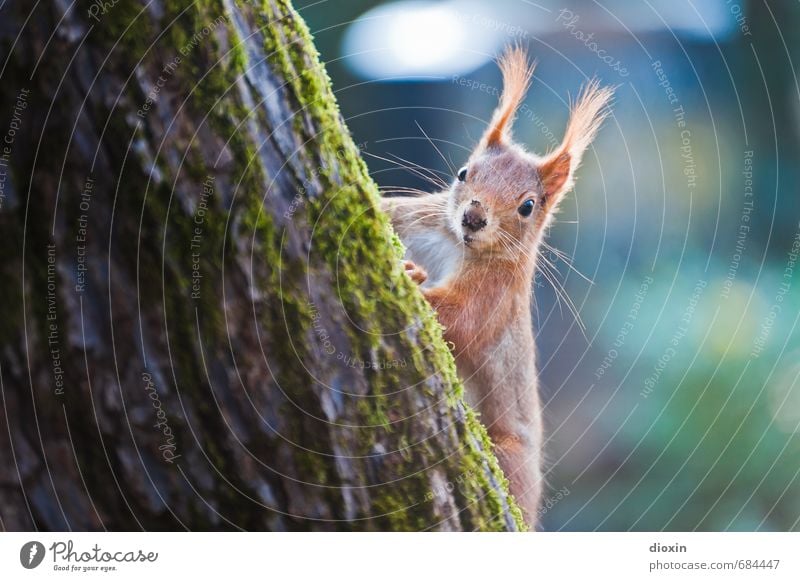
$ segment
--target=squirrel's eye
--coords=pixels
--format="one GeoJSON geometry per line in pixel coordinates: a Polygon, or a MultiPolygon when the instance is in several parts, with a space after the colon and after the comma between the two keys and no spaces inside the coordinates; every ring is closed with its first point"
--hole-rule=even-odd
{"type": "Polygon", "coordinates": [[[524,217],[530,216],[533,210],[535,203],[533,199],[527,199],[518,209],[518,213],[524,217]]]}
{"type": "Polygon", "coordinates": [[[457,177],[459,181],[463,182],[466,180],[467,174],[467,168],[466,166],[461,168],[458,172],[457,177]]]}

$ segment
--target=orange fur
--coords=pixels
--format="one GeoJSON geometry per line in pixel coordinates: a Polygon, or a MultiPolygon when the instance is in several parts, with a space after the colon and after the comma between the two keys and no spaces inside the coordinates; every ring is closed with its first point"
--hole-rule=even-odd
{"type": "Polygon", "coordinates": [[[501,70],[503,79],[503,91],[500,103],[484,136],[482,147],[493,147],[502,145],[511,139],[511,127],[513,118],[527,91],[534,73],[535,65],[529,65],[526,51],[520,47],[509,48],[499,60],[499,66],[501,70]]]}
{"type": "Polygon", "coordinates": [[[560,146],[542,161],[540,171],[548,204],[557,204],[562,196],[574,186],[574,175],[582,160],[583,154],[594,139],[602,124],[608,115],[608,105],[613,95],[613,89],[606,87],[600,87],[597,80],[593,80],[585,86],[571,110],[570,120],[563,140],[560,146]]]}
{"type": "Polygon", "coordinates": [[[571,116],[562,145],[542,160],[511,141],[511,123],[534,74],[523,48],[512,48],[499,60],[505,84],[501,100],[484,135],[468,162],[465,181],[455,181],[449,191],[411,198],[385,198],[381,203],[407,248],[407,272],[418,281],[423,281],[422,290],[445,329],[445,338],[453,344],[458,371],[466,386],[467,399],[478,411],[494,443],[497,456],[510,484],[510,488],[531,528],[535,529],[542,488],[542,427],[530,303],[532,284],[540,242],[560,199],[572,187],[574,171],[605,117],[612,90],[601,88],[593,81],[584,89],[571,111],[571,116]],[[527,203],[533,210],[526,216],[519,212],[527,203]],[[428,272],[423,277],[414,263],[420,264],[428,272]]]}

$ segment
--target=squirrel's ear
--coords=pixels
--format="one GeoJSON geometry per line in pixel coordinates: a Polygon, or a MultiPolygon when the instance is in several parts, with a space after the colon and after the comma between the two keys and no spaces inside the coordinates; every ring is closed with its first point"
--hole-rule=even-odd
{"type": "Polygon", "coordinates": [[[536,63],[529,65],[527,51],[518,46],[508,48],[498,61],[503,77],[503,92],[498,106],[494,113],[489,126],[482,138],[480,144],[481,148],[489,148],[505,144],[510,141],[513,118],[530,85],[536,63]]]}
{"type": "Polygon", "coordinates": [[[608,105],[613,95],[613,89],[608,87],[600,87],[596,79],[585,86],[571,110],[570,118],[564,139],[555,151],[547,155],[539,164],[539,173],[543,188],[545,205],[551,207],[559,202],[562,196],[572,188],[574,181],[574,174],[581,161],[583,154],[595,137],[602,123],[609,114],[608,105]]]}

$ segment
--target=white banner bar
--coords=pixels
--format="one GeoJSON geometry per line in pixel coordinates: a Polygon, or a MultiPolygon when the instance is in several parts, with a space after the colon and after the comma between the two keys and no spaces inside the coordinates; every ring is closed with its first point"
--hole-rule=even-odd
{"type": "Polygon", "coordinates": [[[6,533],[0,535],[0,578],[17,580],[58,578],[126,580],[167,579],[193,574],[230,579],[313,579],[359,581],[400,581],[434,579],[482,580],[515,579],[697,579],[720,580],[737,579],[800,580],[800,535],[793,533],[545,533],[530,534],[440,533],[6,533]]]}

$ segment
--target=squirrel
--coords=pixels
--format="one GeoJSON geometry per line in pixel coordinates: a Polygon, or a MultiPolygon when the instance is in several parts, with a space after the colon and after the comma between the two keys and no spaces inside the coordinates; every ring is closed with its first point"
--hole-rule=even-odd
{"type": "Polygon", "coordinates": [[[525,49],[510,46],[498,60],[503,79],[503,92],[487,129],[465,165],[458,172],[448,190],[419,196],[382,197],[381,204],[406,248],[405,270],[435,311],[454,354],[457,370],[465,386],[466,401],[477,411],[488,432],[501,467],[528,526],[535,531],[543,488],[543,425],[537,375],[531,305],[533,280],[540,245],[563,197],[573,187],[575,170],[606,117],[614,90],[593,80],[584,86],[572,107],[563,142],[544,157],[530,153],[512,139],[511,129],[516,112],[531,83],[535,65],[530,63],[525,49]]]}

